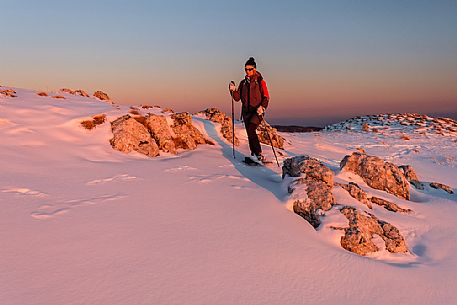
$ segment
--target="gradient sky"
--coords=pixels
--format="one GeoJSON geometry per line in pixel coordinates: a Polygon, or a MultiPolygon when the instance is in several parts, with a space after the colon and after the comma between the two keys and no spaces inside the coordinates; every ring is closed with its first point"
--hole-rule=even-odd
{"type": "Polygon", "coordinates": [[[0,84],[49,91],[65,87],[90,91],[103,89],[119,103],[132,104],[152,104],[192,112],[214,106],[229,112],[231,101],[227,90],[228,82],[233,79],[238,83],[244,76],[244,63],[250,55],[256,57],[258,69],[264,76],[271,94],[271,102],[267,117],[274,123],[322,124],[357,115],[390,112],[416,112],[456,116],[457,109],[457,1],[409,1],[405,0],[363,1],[197,1],[49,1],[0,1],[1,16],[0,21],[0,84]]]}

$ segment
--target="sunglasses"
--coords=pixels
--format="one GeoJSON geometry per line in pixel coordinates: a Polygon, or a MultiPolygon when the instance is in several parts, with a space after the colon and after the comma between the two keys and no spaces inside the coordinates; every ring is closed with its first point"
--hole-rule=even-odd
{"type": "Polygon", "coordinates": [[[250,71],[254,70],[254,68],[245,68],[245,71],[250,71]]]}

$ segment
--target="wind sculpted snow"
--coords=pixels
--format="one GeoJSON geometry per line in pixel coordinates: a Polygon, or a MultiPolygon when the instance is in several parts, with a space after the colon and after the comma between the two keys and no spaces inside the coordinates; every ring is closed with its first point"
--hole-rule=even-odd
{"type": "MultiPolygon", "coordinates": [[[[351,131],[328,131],[300,134],[280,134],[286,139],[283,157],[305,154],[318,159],[335,172],[335,182],[347,184],[352,181],[371,197],[383,198],[415,212],[408,214],[398,214],[373,204],[372,210],[379,218],[394,224],[403,235],[410,252],[393,254],[383,250],[363,258],[340,247],[342,231],[331,228],[348,226],[348,221],[336,208],[327,212],[317,230],[300,217],[287,209],[287,185],[281,181],[281,170],[275,166],[256,168],[244,166],[239,160],[248,153],[247,135],[238,121],[235,132],[241,143],[233,159],[231,143],[223,138],[216,123],[194,116],[195,126],[216,144],[199,146],[196,150],[150,158],[135,152],[126,154],[113,150],[109,142],[112,137],[110,122],[127,113],[129,108],[99,101],[95,98],[61,93],[66,99],[38,96],[36,91],[2,87],[16,92],[16,97],[0,95],[0,207],[0,240],[2,247],[0,266],[0,304],[68,305],[85,304],[231,304],[457,304],[455,273],[457,266],[457,196],[431,187],[428,182],[441,182],[455,189],[457,178],[457,144],[452,136],[443,136],[427,130],[426,135],[414,134],[406,141],[391,134],[351,131]],[[352,173],[339,171],[340,160],[362,147],[366,152],[398,165],[413,165],[425,190],[411,188],[410,201],[368,187],[362,178],[352,173]],[[106,122],[89,131],[79,124],[99,114],[106,114],[106,122]]],[[[340,186],[332,189],[337,204],[368,211],[368,207],[355,199],[340,186]]],[[[275,158],[269,146],[262,147],[269,160],[275,158]]],[[[160,113],[160,108],[139,110],[160,113]]],[[[391,131],[401,136],[401,130],[391,131]]]]}

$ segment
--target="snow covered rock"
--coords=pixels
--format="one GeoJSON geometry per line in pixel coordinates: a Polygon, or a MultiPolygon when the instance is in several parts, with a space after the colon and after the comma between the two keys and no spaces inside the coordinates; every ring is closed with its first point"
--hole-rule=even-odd
{"type": "Polygon", "coordinates": [[[408,185],[408,183],[402,171],[397,166],[392,163],[384,161],[378,157],[374,156],[369,156],[365,154],[357,152],[355,152],[350,155],[345,156],[340,164],[341,170],[350,171],[360,176],[370,187],[388,192],[400,198],[403,198],[409,200],[410,196],[408,185]]]}
{"type": "Polygon", "coordinates": [[[339,123],[330,125],[325,127],[325,131],[345,131],[364,132],[371,131],[387,135],[398,134],[407,141],[411,138],[404,133],[423,135],[427,134],[447,136],[457,136],[457,121],[450,118],[435,118],[415,113],[404,113],[400,114],[384,114],[361,116],[355,117],[339,123]]]}
{"type": "Polygon", "coordinates": [[[409,165],[403,165],[399,167],[403,172],[407,180],[417,189],[424,190],[424,185],[420,182],[414,169],[409,165]]]}
{"type": "Polygon", "coordinates": [[[260,142],[269,145],[273,144],[273,146],[278,148],[280,149],[284,149],[284,138],[280,135],[278,133],[276,128],[274,128],[264,121],[263,121],[258,128],[259,132],[258,136],[260,142]],[[270,141],[271,138],[271,143],[270,141]]]}
{"type": "Polygon", "coordinates": [[[175,143],[176,147],[188,150],[192,150],[196,148],[198,144],[215,144],[210,141],[206,139],[203,135],[197,128],[192,125],[192,118],[190,114],[186,112],[178,113],[171,116],[174,122],[172,129],[175,135],[175,143]]]}
{"type": "Polygon", "coordinates": [[[88,94],[84,91],[80,89],[76,90],[74,90],[67,88],[63,88],[59,91],[73,95],[87,97],[89,97],[89,94],[88,94]]]}
{"type": "Polygon", "coordinates": [[[351,196],[368,207],[368,208],[372,209],[372,206],[370,201],[366,192],[363,191],[357,184],[353,182],[349,182],[349,184],[345,184],[337,183],[337,185],[341,187],[347,191],[351,196]]]}
{"type": "MultiPolygon", "coordinates": [[[[209,120],[213,122],[215,122],[221,124],[221,128],[220,131],[222,135],[225,139],[231,143],[232,143],[233,139],[232,123],[232,119],[229,117],[223,112],[216,108],[207,108],[206,110],[199,112],[201,113],[209,120]]],[[[234,144],[235,146],[239,146],[239,140],[235,135],[234,140],[234,144]]]]}
{"type": "Polygon", "coordinates": [[[292,194],[291,199],[294,212],[301,216],[311,224],[316,229],[321,223],[319,217],[320,211],[326,211],[330,210],[335,202],[335,199],[332,193],[333,183],[333,172],[329,168],[322,164],[319,160],[302,155],[284,160],[283,171],[283,176],[298,177],[291,182],[288,187],[288,191],[292,194]]]}
{"type": "Polygon", "coordinates": [[[109,101],[111,100],[109,96],[105,92],[101,91],[97,91],[95,92],[94,92],[93,96],[103,101],[109,101]]]}
{"type": "Polygon", "coordinates": [[[174,154],[178,153],[177,152],[176,147],[171,128],[169,126],[166,117],[162,115],[155,115],[151,114],[145,117],[144,123],[151,135],[155,140],[158,145],[160,150],[174,154]]]}
{"type": "Polygon", "coordinates": [[[371,214],[359,211],[355,208],[346,206],[339,211],[349,220],[349,227],[345,229],[345,235],[341,237],[341,246],[347,250],[362,255],[366,255],[380,250],[373,240],[373,235],[377,235],[383,239],[385,244],[387,251],[394,253],[404,253],[408,251],[404,238],[396,227],[384,221],[378,219],[378,218],[371,214]]]}
{"type": "Polygon", "coordinates": [[[133,118],[128,115],[124,115],[111,123],[112,126],[113,138],[109,141],[114,149],[127,153],[132,151],[136,151],[145,155],[152,157],[159,155],[159,148],[155,141],[151,136],[146,127],[133,118]]]}
{"type": "Polygon", "coordinates": [[[451,187],[441,183],[435,182],[433,182],[429,184],[431,187],[437,189],[441,189],[449,193],[450,194],[454,194],[453,189],[451,187]]]}

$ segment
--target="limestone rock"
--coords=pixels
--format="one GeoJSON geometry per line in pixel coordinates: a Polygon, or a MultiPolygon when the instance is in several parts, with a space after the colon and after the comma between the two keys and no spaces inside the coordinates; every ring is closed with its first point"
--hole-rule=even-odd
{"type": "Polygon", "coordinates": [[[93,96],[103,101],[110,101],[110,97],[105,93],[102,91],[98,91],[94,92],[93,96]]]}
{"type": "Polygon", "coordinates": [[[417,189],[424,190],[424,185],[420,182],[414,169],[409,165],[403,165],[399,167],[403,172],[407,180],[417,189]]]}
{"type": "Polygon", "coordinates": [[[332,193],[333,181],[333,172],[316,159],[305,156],[298,156],[284,160],[283,168],[283,179],[285,176],[298,177],[288,185],[288,191],[292,194],[291,198],[294,212],[302,217],[310,223],[316,229],[320,224],[320,211],[326,211],[331,209],[335,202],[335,199],[332,193]]]}
{"type": "Polygon", "coordinates": [[[91,119],[87,120],[83,120],[81,123],[82,127],[83,127],[86,129],[91,130],[97,126],[103,124],[106,120],[106,115],[104,114],[100,114],[92,117],[91,119]]]}
{"type": "Polygon", "coordinates": [[[404,209],[400,207],[396,204],[394,203],[378,197],[373,196],[373,197],[370,198],[370,201],[375,204],[381,206],[390,211],[395,212],[397,212],[408,213],[413,211],[410,209],[404,209]]]}
{"type": "Polygon", "coordinates": [[[63,88],[59,91],[66,93],[79,96],[88,97],[89,97],[89,94],[88,94],[84,91],[80,89],[76,90],[74,90],[67,88],[63,88]]]}
{"type": "Polygon", "coordinates": [[[373,241],[373,235],[378,235],[384,240],[387,251],[394,253],[404,253],[408,251],[404,238],[396,227],[384,221],[380,220],[372,214],[361,212],[354,208],[346,206],[339,211],[349,220],[349,227],[345,229],[345,235],[341,237],[341,246],[347,250],[362,255],[366,255],[373,252],[379,251],[379,249],[373,241]]]}
{"type": "Polygon", "coordinates": [[[435,182],[430,183],[430,185],[431,187],[437,189],[441,189],[449,193],[450,194],[454,194],[454,192],[452,188],[451,187],[441,183],[435,182]]]}
{"type": "Polygon", "coordinates": [[[145,126],[144,126],[128,115],[124,115],[111,123],[112,127],[113,137],[110,142],[114,149],[127,153],[132,151],[136,151],[145,155],[152,157],[159,155],[159,148],[145,126]]]}
{"type": "Polygon", "coordinates": [[[5,96],[8,97],[17,97],[17,92],[11,89],[3,89],[5,90],[0,90],[0,94],[5,96]]]}
{"type": "Polygon", "coordinates": [[[160,115],[156,115],[150,114],[145,119],[144,124],[147,128],[152,136],[155,140],[158,145],[160,150],[174,154],[177,154],[175,143],[173,137],[171,128],[169,127],[165,116],[160,115]]]}
{"type": "Polygon", "coordinates": [[[372,210],[372,206],[367,194],[367,193],[362,190],[357,184],[353,182],[349,182],[349,184],[342,184],[338,183],[337,185],[341,187],[347,191],[352,197],[356,199],[360,202],[365,205],[372,210]]]}
{"type": "Polygon", "coordinates": [[[410,195],[408,183],[402,171],[397,166],[392,163],[383,161],[383,160],[375,156],[369,156],[359,152],[355,152],[344,157],[340,164],[341,169],[344,170],[353,172],[360,176],[370,187],[388,192],[400,198],[409,200],[410,195]]]}
{"type": "Polygon", "coordinates": [[[308,180],[315,180],[322,181],[329,185],[333,187],[333,180],[334,174],[329,168],[324,165],[318,160],[310,157],[306,155],[300,155],[284,160],[282,168],[282,175],[283,179],[286,175],[293,177],[299,177],[304,175],[308,180]]]}
{"type": "MultiPolygon", "coordinates": [[[[231,143],[232,143],[233,139],[232,122],[232,118],[228,117],[227,115],[216,108],[209,108],[199,113],[201,113],[206,116],[206,118],[213,122],[215,122],[221,124],[221,128],[220,131],[222,135],[225,139],[231,143]]],[[[235,146],[239,146],[239,140],[235,135],[234,140],[234,144],[235,146]]]]}
{"type": "Polygon", "coordinates": [[[192,150],[196,148],[198,144],[215,144],[210,141],[205,139],[203,135],[197,128],[192,125],[192,118],[190,114],[186,112],[182,113],[176,113],[171,116],[175,123],[172,125],[172,129],[175,135],[174,141],[175,141],[176,148],[180,148],[188,150],[192,150]]]}

